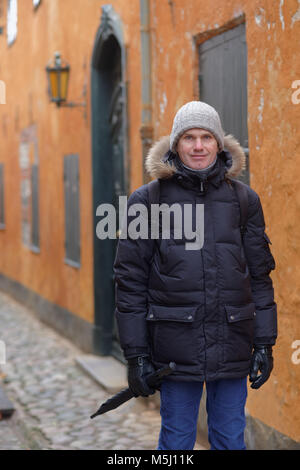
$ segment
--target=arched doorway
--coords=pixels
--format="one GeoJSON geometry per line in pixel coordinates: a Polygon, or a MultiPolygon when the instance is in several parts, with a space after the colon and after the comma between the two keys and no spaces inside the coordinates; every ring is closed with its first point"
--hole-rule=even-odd
{"type": "Polygon", "coordinates": [[[123,39],[121,20],[110,5],[102,6],[101,23],[96,36],[92,58],[91,79],[92,141],[93,200],[94,265],[94,303],[95,307],[94,322],[94,352],[104,355],[113,354],[122,357],[118,341],[114,317],[114,292],[113,269],[117,240],[108,239],[99,240],[96,235],[96,226],[99,219],[96,215],[96,208],[103,203],[110,203],[114,205],[118,214],[118,196],[127,194],[127,174],[128,170],[127,159],[127,107],[125,75],[125,49],[123,39]]]}

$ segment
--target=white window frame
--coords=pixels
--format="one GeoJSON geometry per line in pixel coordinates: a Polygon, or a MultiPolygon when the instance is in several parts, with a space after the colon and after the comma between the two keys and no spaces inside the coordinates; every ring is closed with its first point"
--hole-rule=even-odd
{"type": "Polygon", "coordinates": [[[8,0],[7,19],[7,41],[8,45],[11,45],[16,40],[17,34],[18,9],[18,0],[8,0]]]}

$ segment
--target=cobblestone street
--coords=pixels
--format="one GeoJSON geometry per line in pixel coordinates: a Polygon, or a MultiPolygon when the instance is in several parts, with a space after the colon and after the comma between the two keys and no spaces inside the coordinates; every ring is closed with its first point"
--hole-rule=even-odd
{"type": "MultiPolygon", "coordinates": [[[[75,360],[83,352],[70,342],[42,323],[32,313],[5,294],[0,293],[0,315],[1,333],[0,338],[6,344],[6,364],[0,366],[1,386],[16,408],[12,418],[0,420],[0,449],[55,449],[150,450],[156,449],[160,425],[159,411],[152,404],[148,406],[139,400],[133,399],[115,410],[91,420],[90,415],[96,411],[101,403],[112,396],[79,368],[75,360]]],[[[198,445],[195,449],[202,448],[198,445]]]]}

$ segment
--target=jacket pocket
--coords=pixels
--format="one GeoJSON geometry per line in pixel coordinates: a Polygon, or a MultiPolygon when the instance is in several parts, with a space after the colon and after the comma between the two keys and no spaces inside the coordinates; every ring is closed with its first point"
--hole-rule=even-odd
{"type": "Polygon", "coordinates": [[[246,361],[250,359],[253,346],[254,330],[255,308],[254,302],[243,306],[225,306],[224,338],[224,362],[233,362],[246,361]]]}
{"type": "Polygon", "coordinates": [[[155,362],[166,363],[173,361],[179,364],[197,364],[197,351],[199,339],[197,333],[200,321],[196,319],[198,307],[170,307],[150,305],[147,317],[148,329],[150,337],[151,349],[152,357],[155,362]]]}

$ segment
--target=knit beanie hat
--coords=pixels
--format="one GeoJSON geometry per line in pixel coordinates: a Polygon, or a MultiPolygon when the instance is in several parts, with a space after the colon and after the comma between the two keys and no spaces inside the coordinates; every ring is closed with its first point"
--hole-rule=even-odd
{"type": "Polygon", "coordinates": [[[199,101],[191,101],[182,106],[177,112],[174,119],[170,139],[170,150],[175,153],[176,149],[176,145],[181,135],[189,129],[196,128],[206,129],[214,135],[218,143],[220,152],[224,147],[224,131],[223,131],[219,115],[214,108],[206,103],[199,101]]]}

